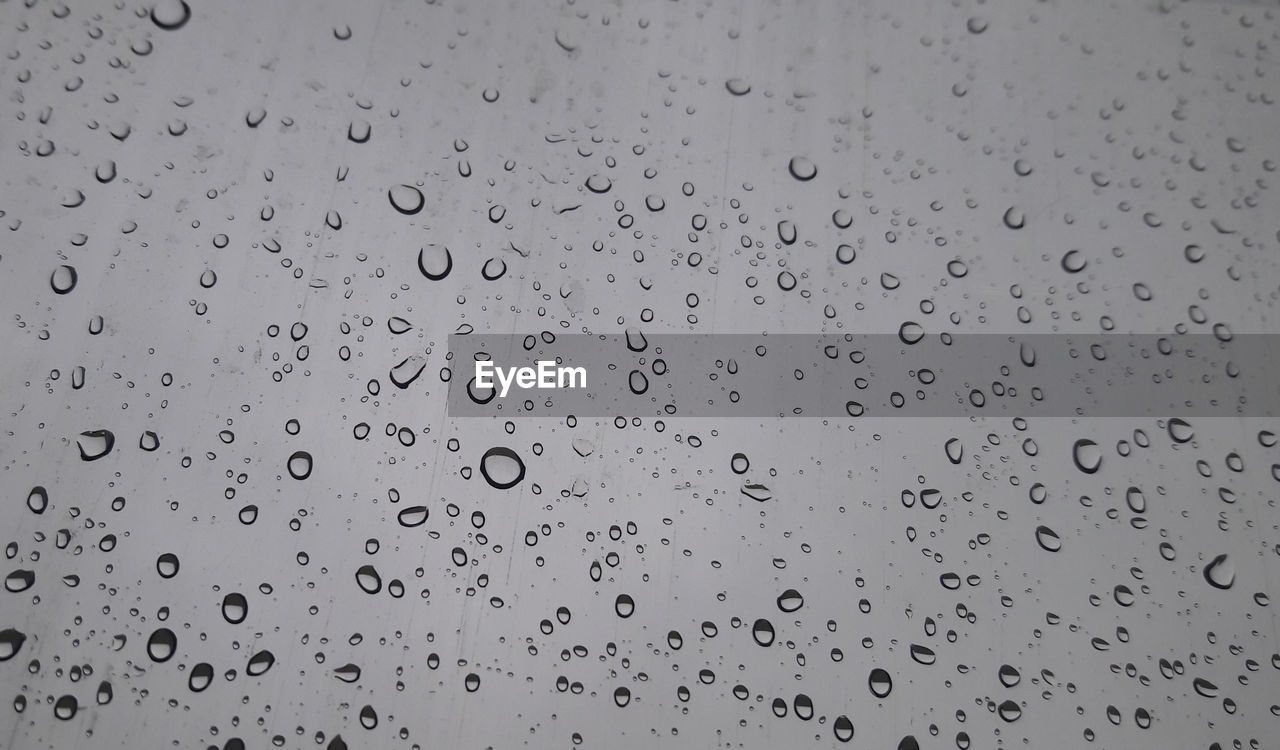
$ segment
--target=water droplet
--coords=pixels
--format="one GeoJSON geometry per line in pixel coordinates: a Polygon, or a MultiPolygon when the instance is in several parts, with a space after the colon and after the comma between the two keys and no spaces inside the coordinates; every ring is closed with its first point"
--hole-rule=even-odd
{"type": "Polygon", "coordinates": [[[48,507],[49,503],[49,498],[47,490],[42,486],[36,486],[31,489],[27,499],[27,506],[34,514],[43,514],[48,507]]]}
{"type": "Polygon", "coordinates": [[[0,662],[7,661],[15,656],[21,648],[26,639],[26,635],[20,631],[12,628],[7,628],[0,631],[0,662]]]}
{"type": "Polygon", "coordinates": [[[356,580],[359,587],[366,593],[371,595],[379,593],[382,588],[382,580],[376,569],[371,565],[366,564],[359,567],[356,573],[356,580]]]}
{"type": "Polygon", "coordinates": [[[63,695],[54,703],[54,714],[56,718],[66,721],[71,719],[76,715],[78,708],[78,701],[73,695],[63,695]]]}
{"type": "Polygon", "coordinates": [[[81,459],[86,462],[100,459],[110,453],[114,445],[115,439],[114,434],[109,430],[100,429],[82,432],[77,442],[81,459]]]}
{"type": "Polygon", "coordinates": [[[793,701],[793,710],[797,717],[805,721],[812,719],[814,712],[814,707],[812,699],[808,696],[804,694],[797,694],[793,701]]]}
{"type": "Polygon", "coordinates": [[[425,198],[422,192],[416,187],[406,184],[402,184],[391,188],[387,192],[388,199],[392,207],[402,215],[414,215],[419,213],[425,205],[425,198]]]}
{"type": "Polygon", "coordinates": [[[275,658],[272,652],[264,650],[256,653],[251,656],[246,667],[246,674],[250,676],[259,676],[267,672],[275,664],[275,658]]]}
{"type": "Polygon", "coordinates": [[[65,295],[71,292],[75,287],[78,281],[78,272],[73,266],[67,265],[60,265],[53,272],[50,277],[50,285],[53,291],[59,295],[65,295]]]}
{"type": "Polygon", "coordinates": [[[999,669],[998,674],[1001,684],[1006,688],[1012,688],[1019,684],[1021,680],[1020,672],[1014,667],[1004,663],[999,669]]]}
{"type": "Polygon", "coordinates": [[[632,393],[638,395],[644,394],[649,389],[649,382],[647,377],[641,370],[632,370],[629,374],[628,383],[629,388],[632,393]]]}
{"type": "Polygon", "coordinates": [[[1101,449],[1094,441],[1087,439],[1078,439],[1073,446],[1073,462],[1081,472],[1088,474],[1096,473],[1100,468],[1103,458],[1101,449]]]}
{"type": "Polygon", "coordinates": [[[598,174],[593,174],[586,179],[585,186],[591,193],[601,194],[607,193],[612,188],[612,182],[608,177],[598,174]]]}
{"type": "Polygon", "coordinates": [[[494,257],[487,260],[482,267],[481,272],[484,279],[488,281],[495,281],[501,278],[507,272],[507,264],[500,258],[494,257]]]}
{"type": "Polygon", "coordinates": [[[189,675],[188,684],[189,689],[193,692],[199,693],[209,687],[213,680],[215,674],[212,665],[202,662],[193,666],[189,675]]]}
{"type": "Polygon", "coordinates": [[[480,463],[480,472],[489,485],[497,489],[509,489],[523,480],[526,469],[525,465],[519,456],[509,448],[498,446],[489,449],[483,456],[480,463]]]}
{"type": "Polygon", "coordinates": [[[1061,268],[1069,273],[1078,273],[1086,268],[1088,263],[1087,259],[1079,249],[1072,249],[1063,255],[1061,262],[1061,268]]]}
{"type": "Polygon", "coordinates": [[[892,689],[892,680],[888,672],[881,668],[876,668],[871,671],[868,681],[869,687],[873,695],[882,699],[888,696],[892,689]]]}
{"type": "Polygon", "coordinates": [[[35,575],[34,571],[22,569],[11,571],[5,579],[5,590],[9,592],[16,593],[24,591],[30,588],[35,583],[35,575]]]}
{"type": "Polygon", "coordinates": [[[797,611],[803,606],[804,602],[803,596],[796,589],[787,589],[778,596],[777,601],[777,605],[780,610],[785,613],[791,613],[797,611]]]}
{"type": "Polygon", "coordinates": [[[773,644],[775,637],[775,631],[773,625],[767,619],[761,618],[753,622],[752,631],[753,638],[758,645],[766,647],[773,644]]]}
{"type": "Polygon", "coordinates": [[[933,665],[936,661],[936,654],[932,649],[918,644],[912,644],[909,649],[911,658],[918,663],[925,665],[933,665]]]}
{"type": "Polygon", "coordinates": [[[1135,486],[1131,486],[1126,491],[1125,497],[1127,505],[1133,513],[1138,514],[1146,513],[1146,499],[1144,494],[1141,489],[1135,486]]]}
{"type": "Polygon", "coordinates": [[[1169,419],[1167,426],[1169,436],[1175,443],[1186,443],[1190,441],[1194,438],[1194,432],[1190,424],[1182,419],[1177,417],[1169,419]]]}
{"type": "Polygon", "coordinates": [[[451,253],[446,246],[432,244],[421,248],[418,257],[418,267],[422,275],[431,281],[439,281],[448,276],[453,267],[453,262],[451,253]]]}
{"type": "Polygon", "coordinates": [[[290,476],[297,480],[304,480],[308,478],[312,472],[313,460],[311,454],[306,451],[299,450],[294,452],[289,458],[287,462],[287,469],[290,476]]]}
{"type": "Polygon", "coordinates": [[[150,12],[150,18],[155,25],[163,30],[170,31],[179,29],[186,25],[192,16],[191,8],[185,0],[158,0],[150,12]]]}
{"type": "Polygon", "coordinates": [[[1007,722],[1014,722],[1020,718],[1022,712],[1020,707],[1015,701],[1009,700],[1005,700],[999,704],[997,711],[1001,719],[1007,722]]]}
{"type": "Polygon", "coordinates": [[[815,178],[817,174],[817,167],[811,160],[803,156],[795,156],[789,161],[788,168],[789,172],[796,180],[803,181],[809,181],[815,178]]]}
{"type": "Polygon", "coordinates": [[[405,508],[398,513],[397,519],[400,524],[407,528],[411,528],[419,526],[427,521],[429,514],[427,506],[418,505],[405,508]]]}
{"type": "Polygon", "coordinates": [[[1057,552],[1061,550],[1062,546],[1061,540],[1057,533],[1047,526],[1041,525],[1035,529],[1035,538],[1038,545],[1043,549],[1050,552],[1057,552]]]}
{"type": "Polygon", "coordinates": [[[221,607],[222,614],[225,620],[231,624],[240,624],[246,619],[248,610],[248,603],[247,598],[242,594],[235,591],[224,596],[221,607]]]}
{"type": "Polygon", "coordinates": [[[157,571],[161,578],[168,579],[175,577],[178,573],[180,568],[180,564],[178,556],[172,553],[164,553],[159,556],[156,563],[157,571]]]}
{"type": "Polygon", "coordinates": [[[1218,686],[1203,678],[1197,677],[1193,679],[1193,688],[1196,693],[1206,698],[1216,698],[1218,693],[1218,686]]]}
{"type": "Polygon", "coordinates": [[[1230,589],[1234,583],[1235,577],[1235,566],[1227,554],[1218,554],[1204,569],[1203,574],[1206,581],[1215,588],[1225,590],[1230,589]]]}
{"type": "Polygon", "coordinates": [[[898,334],[900,339],[904,344],[913,345],[921,341],[925,334],[924,328],[916,322],[909,321],[903,323],[900,327],[898,334]]]}
{"type": "Polygon", "coordinates": [[[833,729],[834,735],[839,742],[847,742],[851,741],[854,735],[854,726],[849,718],[845,715],[839,715],[833,723],[833,729]]]}
{"type": "Polygon", "coordinates": [[[161,663],[168,661],[176,653],[177,639],[173,631],[162,627],[152,632],[145,647],[149,656],[154,662],[161,663]]]}

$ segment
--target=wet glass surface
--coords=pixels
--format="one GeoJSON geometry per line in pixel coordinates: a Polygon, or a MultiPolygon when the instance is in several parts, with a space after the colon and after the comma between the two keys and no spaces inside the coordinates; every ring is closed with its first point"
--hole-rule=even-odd
{"type": "Polygon", "coordinates": [[[1273,598],[1280,575],[1280,442],[1270,355],[1280,281],[1279,12],[1272,3],[745,2],[42,2],[0,1],[0,545],[0,748],[431,748],[1171,747],[1270,748],[1280,736],[1280,640],[1273,598]],[[502,412],[463,413],[474,360],[465,337],[506,342],[494,362],[579,352],[644,403],[514,398],[502,412]],[[756,376],[821,387],[837,408],[797,413],[765,386],[734,387],[756,376]],[[775,343],[785,334],[825,342],[804,356],[775,343]],[[751,339],[746,356],[713,354],[731,336],[751,339]],[[1100,341],[1140,341],[1119,358],[1100,341]],[[1111,399],[1114,377],[1140,390],[1111,399]],[[615,373],[613,351],[637,361],[615,373]]]}

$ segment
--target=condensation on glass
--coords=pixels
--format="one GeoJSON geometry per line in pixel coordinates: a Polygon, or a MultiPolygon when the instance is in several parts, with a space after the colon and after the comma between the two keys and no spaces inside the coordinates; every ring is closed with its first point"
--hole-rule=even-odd
{"type": "MultiPolygon", "coordinates": [[[[1267,354],[1280,289],[1278,12],[1272,3],[1230,2],[602,2],[9,1],[0,4],[0,545],[0,746],[7,748],[707,748],[1274,747],[1280,734],[1280,649],[1273,593],[1280,578],[1280,426],[1267,412],[1237,409],[1273,382],[1267,354]],[[470,373],[449,342],[472,334],[533,341],[552,358],[558,339],[610,336],[638,361],[619,382],[652,400],[647,406],[469,416],[450,412],[448,392],[470,373]],[[1207,345],[1193,373],[1132,349],[1137,376],[1186,389],[1163,410],[1040,411],[1011,395],[1080,381],[1044,364],[1059,359],[1098,375],[1088,342],[1115,336],[1207,345]],[[751,401],[727,414],[685,409],[663,389],[669,371],[721,401],[768,363],[771,378],[819,378],[839,408],[806,415],[751,401]],[[823,368],[823,353],[718,358],[656,351],[666,335],[831,336],[842,367],[823,368]],[[944,341],[985,375],[962,378],[946,356],[905,367],[892,347],[944,341]],[[840,337],[881,334],[891,348],[859,362],[840,337]],[[959,408],[898,419],[892,409],[926,398],[959,408]],[[1032,366],[1019,355],[1023,336],[1041,337],[1032,366]]],[[[1089,404],[1105,403],[1105,384],[1085,383],[1089,404]]]]}

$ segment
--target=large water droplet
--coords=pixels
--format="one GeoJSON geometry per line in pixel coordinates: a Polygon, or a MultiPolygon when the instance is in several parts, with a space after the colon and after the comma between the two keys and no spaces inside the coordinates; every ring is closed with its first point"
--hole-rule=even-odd
{"type": "Polygon", "coordinates": [[[963,443],[957,438],[951,438],[946,441],[944,448],[946,455],[949,461],[954,465],[960,464],[963,458],[963,443]]]}
{"type": "Polygon", "coordinates": [[[366,564],[361,566],[356,573],[356,578],[358,586],[367,594],[377,594],[382,589],[382,580],[376,569],[371,565],[366,564]]]}
{"type": "Polygon", "coordinates": [[[1141,489],[1135,486],[1132,486],[1127,489],[1125,494],[1126,502],[1131,511],[1136,514],[1140,514],[1145,513],[1147,507],[1145,496],[1141,489]]]}
{"type": "Polygon", "coordinates": [[[1203,574],[1206,581],[1213,587],[1224,590],[1232,588],[1235,578],[1235,566],[1227,554],[1218,554],[1204,569],[1203,574]]]}
{"type": "Polygon", "coordinates": [[[167,662],[176,653],[177,639],[173,631],[163,627],[156,630],[150,635],[146,646],[146,650],[150,658],[157,663],[167,662]]]}
{"type": "Polygon", "coordinates": [[[758,645],[766,647],[772,645],[775,638],[775,631],[773,625],[767,619],[761,618],[753,622],[752,631],[753,638],[758,645]]]}
{"type": "Polygon", "coordinates": [[[1035,529],[1035,537],[1036,541],[1041,548],[1047,551],[1054,552],[1060,551],[1062,547],[1062,543],[1060,538],[1057,533],[1047,526],[1041,525],[1035,529]]]}
{"type": "Polygon", "coordinates": [[[789,613],[795,612],[803,606],[804,602],[803,596],[796,589],[787,589],[778,596],[777,601],[777,606],[782,612],[789,613]]]}
{"type": "Polygon", "coordinates": [[[272,652],[264,650],[256,653],[251,657],[246,667],[246,673],[250,676],[259,676],[267,672],[275,664],[275,658],[272,652]]]}
{"type": "Polygon", "coordinates": [[[430,280],[436,281],[441,280],[448,276],[453,267],[453,261],[451,253],[445,245],[431,244],[421,248],[418,257],[418,267],[422,275],[430,280]]]}
{"type": "Polygon", "coordinates": [[[1170,438],[1177,443],[1186,443],[1190,441],[1194,438],[1194,432],[1191,425],[1181,418],[1171,418],[1168,422],[1167,427],[1170,438]]]}
{"type": "Polygon", "coordinates": [[[222,614],[225,620],[231,624],[240,624],[247,618],[248,605],[247,598],[242,594],[235,591],[224,596],[221,607],[222,614]]]}
{"type": "Polygon", "coordinates": [[[397,519],[400,524],[405,527],[410,528],[422,525],[428,519],[429,513],[427,506],[418,505],[405,508],[398,513],[397,519]]]}
{"type": "Polygon", "coordinates": [[[1003,664],[999,669],[998,673],[999,679],[1002,685],[1007,688],[1012,688],[1019,684],[1021,680],[1020,672],[1014,667],[1008,664],[1003,664]]]}
{"type": "Polygon", "coordinates": [[[48,507],[49,503],[49,498],[47,490],[42,486],[34,486],[30,492],[27,499],[27,506],[34,514],[43,514],[48,507]]]}
{"type": "Polygon", "coordinates": [[[53,272],[50,277],[50,285],[53,291],[59,295],[64,295],[70,293],[76,286],[78,279],[78,274],[75,268],[69,265],[60,265],[53,272]]]}
{"type": "Polygon", "coordinates": [[[299,450],[294,452],[289,458],[287,462],[287,469],[290,476],[297,480],[304,480],[309,477],[312,471],[313,461],[311,454],[306,451],[299,450]]]}
{"type": "Polygon", "coordinates": [[[191,8],[185,0],[159,0],[153,7],[150,14],[150,18],[155,25],[163,30],[172,31],[182,28],[191,19],[192,13],[191,8]]]}
{"type": "Polygon", "coordinates": [[[22,569],[18,569],[10,573],[5,579],[5,590],[14,593],[25,591],[35,584],[35,575],[34,571],[22,569]]]}
{"type": "Polygon", "coordinates": [[[189,689],[193,692],[199,693],[206,689],[212,682],[215,674],[212,665],[202,662],[193,666],[189,675],[188,684],[189,689]]]}
{"type": "Polygon", "coordinates": [[[70,720],[76,715],[78,708],[78,701],[73,695],[63,695],[55,701],[54,710],[55,717],[61,720],[70,720]]]}
{"type": "Polygon", "coordinates": [[[916,322],[909,321],[904,323],[900,326],[899,333],[899,338],[904,344],[913,345],[922,340],[925,334],[924,328],[916,322]]]}
{"type": "Polygon", "coordinates": [[[789,161],[788,168],[791,175],[796,179],[800,181],[809,181],[815,178],[817,173],[817,167],[811,160],[803,156],[795,156],[789,161]]]}
{"type": "Polygon", "coordinates": [[[20,631],[12,628],[7,628],[0,631],[0,662],[6,661],[14,657],[21,648],[26,639],[26,635],[20,631]]]}
{"type": "Polygon", "coordinates": [[[848,742],[854,737],[854,726],[849,718],[845,715],[838,716],[833,724],[833,732],[838,741],[843,742],[848,742]]]}
{"type": "Polygon", "coordinates": [[[485,480],[493,487],[499,489],[509,489],[524,479],[526,467],[520,457],[510,448],[496,446],[488,450],[483,456],[480,463],[480,471],[485,480]]]}
{"type": "Polygon", "coordinates": [[[180,562],[178,556],[173,553],[163,553],[157,559],[156,565],[158,574],[165,579],[170,579],[174,577],[178,574],[180,567],[180,562]]]}
{"type": "Polygon", "coordinates": [[[1216,698],[1219,689],[1217,685],[1203,678],[1197,677],[1193,679],[1193,688],[1197,694],[1207,698],[1216,698]]]}
{"type": "Polygon", "coordinates": [[[1014,700],[1005,700],[998,705],[997,712],[1001,719],[1007,722],[1012,722],[1020,718],[1022,712],[1020,706],[1014,700]]]}
{"type": "Polygon", "coordinates": [[[881,668],[876,668],[871,671],[868,681],[869,687],[873,695],[879,698],[884,698],[888,696],[892,689],[892,680],[888,672],[881,668]]]}
{"type": "Polygon", "coordinates": [[[1069,273],[1077,273],[1083,270],[1087,267],[1087,258],[1080,249],[1072,249],[1063,255],[1061,262],[1061,267],[1069,273]]]}
{"type": "Polygon", "coordinates": [[[402,184],[389,189],[387,193],[389,202],[396,211],[405,215],[414,215],[420,212],[426,203],[423,193],[416,186],[402,184]]]}
{"type": "Polygon", "coordinates": [[[1101,449],[1094,441],[1087,439],[1078,439],[1073,446],[1073,461],[1079,470],[1087,474],[1097,473],[1101,465],[1103,457],[1101,449]]]}
{"type": "Polygon", "coordinates": [[[488,281],[495,281],[503,277],[507,271],[507,264],[503,259],[496,257],[492,257],[485,262],[482,267],[481,272],[483,278],[488,281]]]}
{"type": "Polygon", "coordinates": [[[114,435],[110,430],[100,429],[82,432],[77,442],[81,459],[86,462],[100,459],[110,453],[114,445],[115,439],[114,435]]]}
{"type": "Polygon", "coordinates": [[[909,650],[911,658],[918,663],[925,665],[933,665],[936,661],[936,654],[932,649],[918,644],[912,644],[909,650]]]}
{"type": "Polygon", "coordinates": [[[608,177],[598,174],[593,174],[587,178],[585,184],[586,188],[593,193],[600,194],[606,193],[612,188],[612,182],[608,177]]]}

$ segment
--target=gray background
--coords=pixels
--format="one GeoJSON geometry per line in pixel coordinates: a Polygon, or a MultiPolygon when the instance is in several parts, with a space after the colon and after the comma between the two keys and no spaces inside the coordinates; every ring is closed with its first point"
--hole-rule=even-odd
{"type": "Polygon", "coordinates": [[[0,336],[0,515],[6,570],[34,572],[30,589],[0,592],[0,625],[27,635],[16,657],[0,663],[0,747],[272,746],[449,747],[696,747],[833,747],[836,716],[850,717],[857,747],[954,747],[961,731],[978,747],[1274,747],[1278,735],[1276,450],[1273,419],[1194,419],[1192,440],[1176,443],[1163,419],[712,420],[463,420],[448,417],[439,378],[451,332],[490,333],[892,333],[911,320],[933,333],[1273,333],[1277,287],[1277,12],[1271,3],[815,2],[197,2],[182,28],[163,30],[146,2],[10,3],[0,3],[0,336]],[[508,491],[489,486],[477,466],[491,446],[510,446],[526,464],[525,480],[508,491]],[[449,247],[454,270],[436,282],[418,272],[419,249],[449,247]],[[76,439],[96,428],[115,432],[113,452],[82,462],[76,439]],[[174,658],[153,664],[145,641],[161,625],[178,636],[174,658]],[[387,371],[410,356],[426,361],[423,378],[400,391],[387,371]],[[774,718],[770,703],[810,695],[815,719],[774,718]],[[423,192],[421,213],[398,214],[387,192],[404,183],[423,192]],[[1101,447],[1099,471],[1078,471],[1071,452],[1081,438],[1101,447]],[[1235,578],[1227,590],[1208,585],[1204,566],[1224,553],[1235,578]],[[229,591],[248,598],[248,619],[233,626],[219,612],[229,591]],[[197,695],[186,684],[196,662],[214,665],[215,684],[197,695]],[[374,565],[385,587],[371,596],[356,584],[359,566],[374,565]],[[286,465],[298,449],[315,457],[308,479],[292,479],[286,465]],[[56,295],[50,279],[61,264],[76,267],[76,288],[56,295]],[[890,672],[894,690],[881,700],[867,688],[873,667],[890,672]],[[431,510],[425,525],[404,529],[396,514],[418,504],[431,510]],[[778,639],[761,648],[750,633],[757,617],[771,620],[778,639]],[[805,596],[800,611],[780,613],[775,599],[791,587],[805,596]],[[799,155],[818,167],[814,180],[797,181],[787,167],[799,155]],[[36,515],[25,501],[34,485],[48,488],[49,508],[36,515]],[[265,675],[244,673],[251,652],[275,654],[265,675]],[[176,577],[161,578],[155,560],[170,551],[182,561],[176,577]],[[564,606],[573,618],[546,636],[538,626],[564,606]],[[1042,524],[1063,540],[1055,554],[1035,543],[1042,524]],[[59,721],[53,704],[70,694],[80,711],[59,721]],[[938,653],[930,667],[909,658],[911,643],[938,653]],[[354,685],[334,677],[348,661],[363,671],[354,685]],[[993,710],[1007,699],[1022,709],[1011,723],[993,710]],[[937,508],[901,498],[938,489],[937,508]],[[1020,685],[1001,685],[1001,664],[1020,670],[1020,685]],[[943,450],[953,436],[966,449],[958,465],[943,450]],[[631,595],[636,613],[621,619],[613,602],[631,595]],[[603,195],[584,187],[598,173],[613,183],[603,195]],[[508,268],[496,281],[481,271],[495,257],[508,268]],[[794,245],[779,241],[782,220],[797,227],[794,245]],[[1147,499],[1140,514],[1125,499],[1131,486],[1147,499]],[[557,691],[558,677],[583,684],[582,694],[557,691]],[[745,484],[765,485],[770,500],[748,498],[745,484]],[[138,448],[145,430],[160,437],[157,451],[138,448]],[[1196,693],[1196,677],[1217,685],[1215,698],[1196,693]],[[978,577],[950,591],[942,574],[978,577]],[[379,716],[374,730],[359,726],[366,705],[379,716]],[[1132,607],[1116,603],[1117,585],[1134,591],[1132,607]],[[260,508],[252,526],[236,517],[250,503],[260,508]]]}

